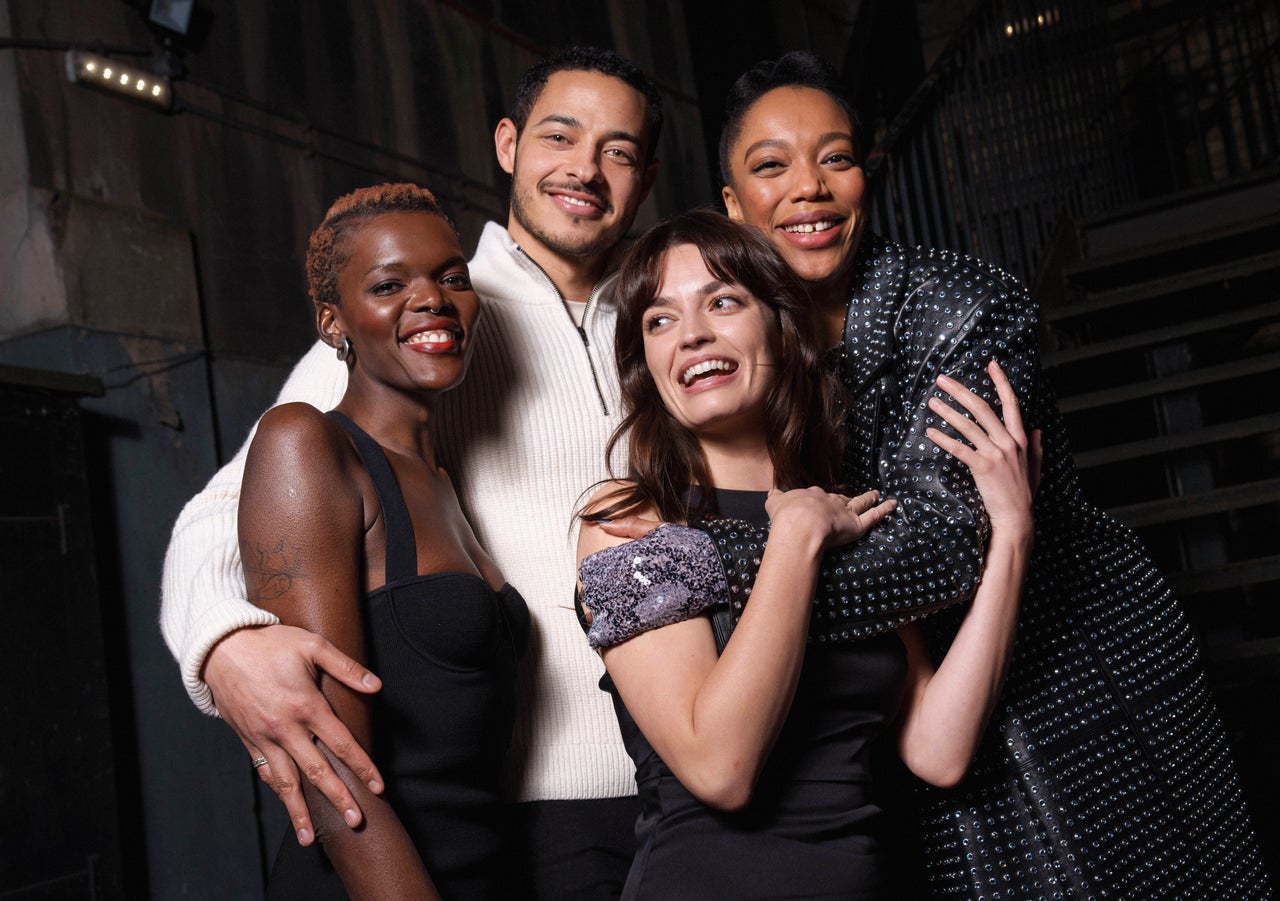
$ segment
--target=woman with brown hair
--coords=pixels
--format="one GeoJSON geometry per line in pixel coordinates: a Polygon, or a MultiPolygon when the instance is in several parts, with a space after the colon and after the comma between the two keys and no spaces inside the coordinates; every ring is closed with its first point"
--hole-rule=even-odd
{"type": "MultiPolygon", "coordinates": [[[[239,540],[249,597],[285,623],[322,634],[346,654],[381,673],[384,689],[371,700],[322,675],[321,688],[335,711],[388,778],[384,796],[375,795],[347,772],[345,779],[365,816],[362,829],[350,829],[308,783],[308,800],[324,850],[301,847],[287,832],[268,887],[268,898],[332,898],[378,898],[490,899],[504,896],[500,775],[516,708],[516,669],[527,643],[529,619],[525,604],[480,547],[458,504],[449,476],[435,464],[433,433],[435,399],[461,381],[470,359],[480,307],[456,233],[430,192],[412,185],[387,185],[355,191],[337,200],[309,240],[307,273],[319,334],[348,366],[348,387],[339,405],[327,414],[301,403],[279,405],[263,416],[249,450],[240,503],[239,540]]],[[[266,762],[255,747],[255,767],[266,762]]],[[[346,772],[326,748],[332,766],[346,772]]]]}
{"type": "Polygon", "coordinates": [[[930,430],[932,441],[971,468],[994,524],[983,581],[955,645],[935,670],[913,625],[856,643],[821,642],[810,616],[824,549],[855,543],[896,506],[869,491],[852,498],[836,493],[845,427],[808,310],[808,299],[784,261],[760,234],[710,212],[694,212],[651,228],[632,248],[619,275],[617,349],[626,418],[615,439],[630,438],[628,477],[600,488],[585,509],[579,549],[581,597],[590,643],[602,653],[625,741],[635,762],[643,811],[636,826],[641,843],[623,898],[883,898],[867,757],[870,742],[896,720],[899,750],[910,769],[931,783],[952,784],[962,776],[998,691],[1012,644],[1021,579],[1031,548],[1032,459],[1011,389],[996,366],[991,371],[1004,402],[1004,422],[982,401],[949,380],[939,383],[974,419],[940,402],[934,409],[964,440],[930,430]],[[702,526],[723,518],[768,526],[768,545],[732,547],[732,533],[720,549],[702,526]],[[720,553],[760,555],[758,577],[748,599],[725,582],[720,553]],[[624,542],[598,527],[599,520],[633,515],[665,522],[643,538],[624,542]],[[715,616],[702,614],[724,607],[730,624],[717,641],[715,616]]]}

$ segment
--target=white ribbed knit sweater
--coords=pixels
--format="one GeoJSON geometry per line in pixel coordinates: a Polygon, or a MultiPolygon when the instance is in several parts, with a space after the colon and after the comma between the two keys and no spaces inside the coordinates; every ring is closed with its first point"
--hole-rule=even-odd
{"type": "MultiPolygon", "coordinates": [[[[585,314],[586,346],[552,282],[495,222],[487,224],[469,268],[484,309],[473,360],[463,385],[442,397],[436,418],[440,460],[456,482],[461,503],[484,547],[529,604],[534,626],[529,664],[522,673],[523,698],[514,736],[510,785],[517,800],[607,798],[634,794],[634,768],[624,750],[609,699],[596,685],[604,669],[582,635],[572,608],[576,528],[571,515],[582,491],[607,475],[603,448],[620,420],[617,377],[613,359],[613,277],[597,286],[585,314]]],[[[200,672],[210,647],[235,628],[278,621],[246,600],[238,550],[236,513],[247,443],[180,513],[165,560],[161,628],[194,702],[206,713],[217,712],[200,672]]],[[[304,401],[324,410],[336,406],[346,388],[346,370],[328,346],[318,342],[293,370],[276,403],[304,401]]]]}

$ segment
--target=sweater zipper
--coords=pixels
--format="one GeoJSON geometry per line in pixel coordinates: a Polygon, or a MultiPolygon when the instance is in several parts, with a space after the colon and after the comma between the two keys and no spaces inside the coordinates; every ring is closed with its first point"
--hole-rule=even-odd
{"type": "Polygon", "coordinates": [[[609,412],[606,400],[603,393],[598,372],[591,354],[591,347],[586,329],[586,323],[593,311],[593,307],[605,279],[598,283],[589,296],[584,309],[582,325],[576,323],[567,302],[554,282],[541,266],[528,255],[520,246],[516,244],[516,249],[533,265],[546,281],[556,297],[560,301],[561,307],[578,334],[582,342],[588,365],[603,415],[608,416],[609,412]]]}

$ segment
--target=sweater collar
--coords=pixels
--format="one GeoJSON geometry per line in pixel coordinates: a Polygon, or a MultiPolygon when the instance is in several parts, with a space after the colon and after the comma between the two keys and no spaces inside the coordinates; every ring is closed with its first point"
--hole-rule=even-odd
{"type": "MultiPolygon", "coordinates": [[[[563,298],[549,276],[515,241],[505,227],[495,221],[487,221],[470,264],[473,284],[484,300],[533,305],[563,305],[563,298]],[[535,285],[541,290],[532,290],[535,285]]],[[[611,269],[592,290],[588,305],[594,307],[598,298],[602,302],[612,300],[612,290],[617,278],[616,263],[619,255],[615,253],[610,261],[611,269]]]]}

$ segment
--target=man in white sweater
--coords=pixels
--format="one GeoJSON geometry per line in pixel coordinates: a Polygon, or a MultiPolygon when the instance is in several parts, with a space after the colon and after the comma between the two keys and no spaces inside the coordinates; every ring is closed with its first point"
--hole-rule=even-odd
{"type": "MultiPolygon", "coordinates": [[[[531,662],[522,674],[523,697],[508,777],[529,871],[521,880],[535,898],[617,897],[630,862],[635,814],[633,767],[625,752],[607,696],[596,687],[603,668],[583,639],[572,609],[575,504],[582,490],[606,475],[605,444],[620,420],[613,347],[612,275],[615,252],[657,174],[653,151],[662,121],[660,96],[634,65],[607,51],[576,47],[538,63],[520,80],[511,116],[494,133],[498,161],[513,176],[508,224],[487,223],[469,269],[485,306],[475,356],[463,385],[443,398],[439,411],[440,456],[482,543],[528,602],[534,621],[531,662]]],[[[313,744],[317,736],[377,792],[381,783],[376,768],[319,695],[314,674],[320,668],[359,690],[376,690],[378,679],[316,635],[286,626],[246,600],[237,545],[236,516],[246,445],[180,513],[165,561],[161,626],[193,701],[206,713],[222,715],[254,757],[267,759],[259,772],[284,800],[301,843],[314,840],[299,773],[316,784],[354,827],[361,817],[350,792],[313,744]]],[[[302,401],[329,410],[345,391],[346,371],[328,346],[318,342],[292,372],[277,402],[302,401]]]]}

